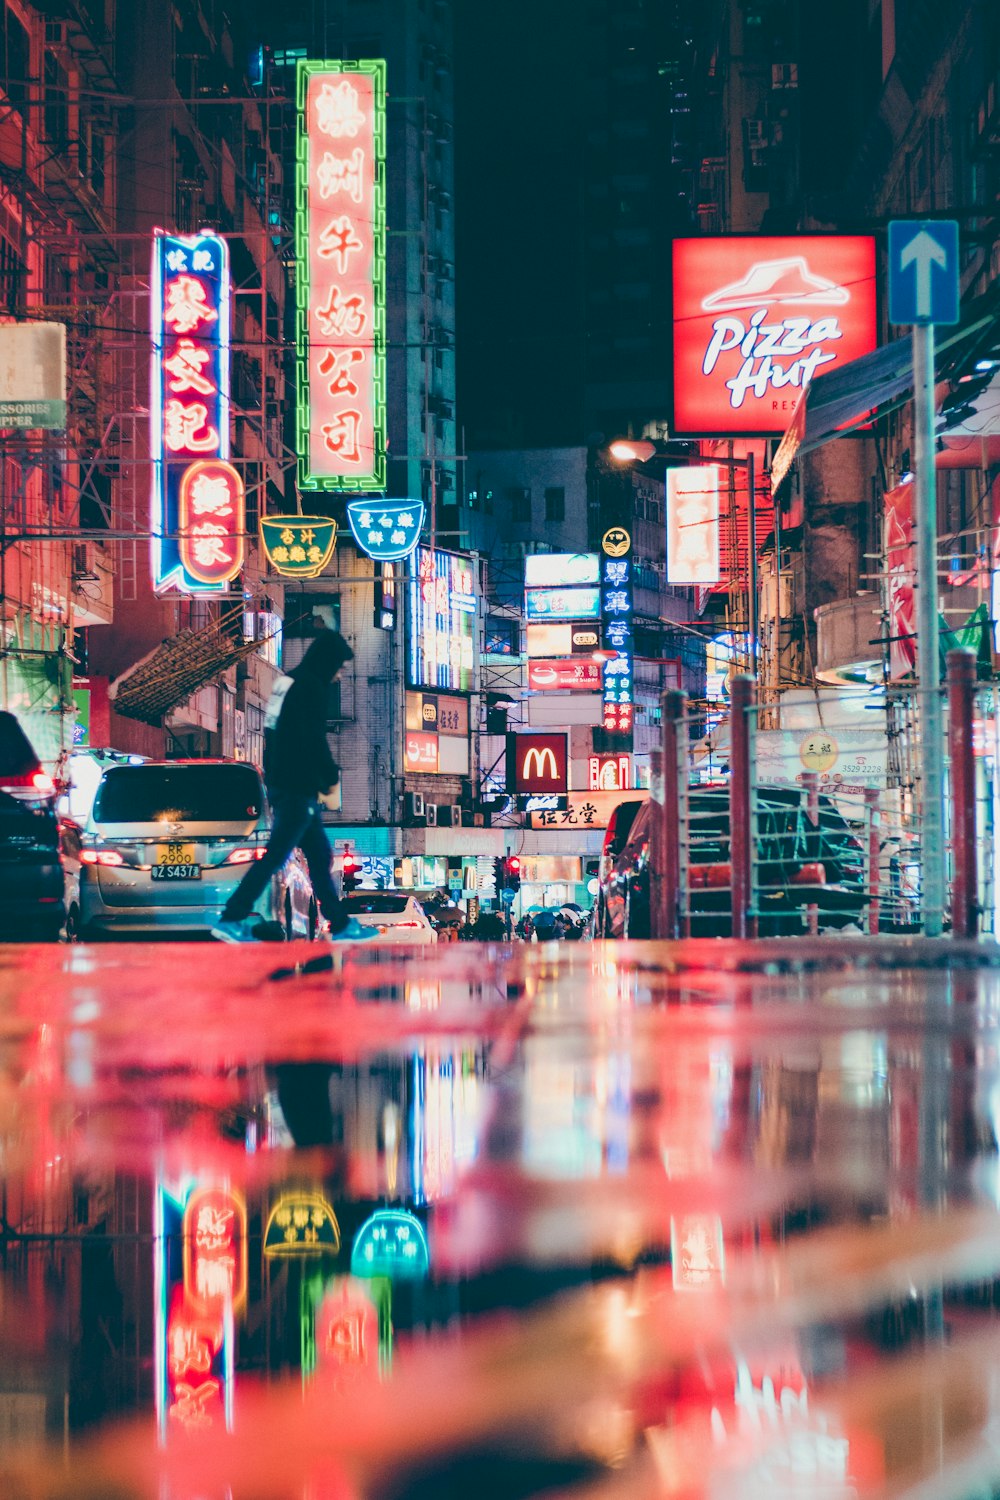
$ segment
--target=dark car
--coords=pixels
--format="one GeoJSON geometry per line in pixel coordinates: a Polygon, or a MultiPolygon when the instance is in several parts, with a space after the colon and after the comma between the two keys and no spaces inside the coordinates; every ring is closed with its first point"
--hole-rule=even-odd
{"type": "MultiPolygon", "coordinates": [[[[753,901],[759,936],[788,936],[808,931],[808,909],[815,905],[819,931],[859,923],[865,904],[862,846],[832,799],[820,797],[817,824],[810,818],[804,793],[795,787],[758,789],[753,901]]],[[[729,789],[723,786],[714,789],[692,788],[688,793],[682,836],[686,874],[686,903],[692,936],[731,936],[731,866],[729,789]]],[[[597,936],[647,938],[650,933],[649,876],[650,802],[631,802],[619,823],[628,824],[628,835],[606,839],[599,877],[597,936]]]]}
{"type": "Polygon", "coordinates": [[[0,933],[6,941],[12,938],[57,940],[64,922],[64,873],[60,855],[60,824],[56,809],[56,790],[14,714],[0,710],[0,933]]]}

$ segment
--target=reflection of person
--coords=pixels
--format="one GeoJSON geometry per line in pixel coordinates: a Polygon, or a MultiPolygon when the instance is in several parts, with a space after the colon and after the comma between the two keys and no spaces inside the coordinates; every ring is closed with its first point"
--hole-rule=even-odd
{"type": "Polygon", "coordinates": [[[329,688],[337,673],[354,655],[340,633],[326,629],[310,644],[299,665],[276,682],[265,716],[264,775],[274,820],[264,857],[252,863],[228,901],[212,935],[230,942],[254,941],[255,933],[251,921],[254,905],[297,846],[306,858],[315,899],[329,924],[331,938],[360,940],[375,936],[373,931],[348,918],[334,888],[330,870],[332,851],[320,818],[319,801],[336,787],[341,773],[330,752],[326,734],[329,688]]]}

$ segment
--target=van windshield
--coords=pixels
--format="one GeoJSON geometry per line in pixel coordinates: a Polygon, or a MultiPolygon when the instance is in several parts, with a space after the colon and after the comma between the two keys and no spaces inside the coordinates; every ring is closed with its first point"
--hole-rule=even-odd
{"type": "Polygon", "coordinates": [[[144,765],[111,768],[105,773],[94,803],[93,818],[96,823],[214,822],[219,823],[244,822],[261,814],[262,795],[259,775],[252,766],[222,765],[174,766],[144,765]]]}

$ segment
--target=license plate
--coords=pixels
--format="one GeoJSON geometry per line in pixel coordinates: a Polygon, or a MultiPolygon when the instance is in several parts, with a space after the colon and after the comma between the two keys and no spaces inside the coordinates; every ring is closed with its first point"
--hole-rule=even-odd
{"type": "Polygon", "coordinates": [[[195,864],[195,846],[188,843],[173,842],[158,845],[155,866],[190,866],[195,864]]]}
{"type": "Polygon", "coordinates": [[[200,865],[194,864],[154,864],[150,872],[152,881],[200,881],[202,877],[202,870],[200,865]]]}

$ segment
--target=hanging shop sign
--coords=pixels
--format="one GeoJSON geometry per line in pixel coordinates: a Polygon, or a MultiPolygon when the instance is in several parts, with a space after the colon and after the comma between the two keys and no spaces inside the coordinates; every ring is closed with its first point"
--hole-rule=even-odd
{"type": "Polygon", "coordinates": [[[347,504],[348,519],[356,544],[362,552],[377,561],[394,561],[407,558],[416,548],[424,521],[425,509],[423,501],[397,500],[381,501],[375,505],[368,499],[361,501],[352,501],[347,504]]]}
{"type": "Polygon", "coordinates": [[[720,578],[719,494],[720,468],[716,465],[700,465],[683,468],[669,468],[666,475],[667,582],[678,585],[708,585],[717,583],[720,578]]]}
{"type": "Polygon", "coordinates": [[[385,488],[386,422],[385,352],[385,61],[302,61],[298,61],[298,125],[295,228],[296,262],[298,381],[297,427],[300,487],[307,489],[380,491],[385,488]]]}
{"type": "Polygon", "coordinates": [[[527,620],[568,619],[582,619],[597,618],[600,613],[600,596],[598,587],[570,587],[564,588],[527,589],[525,593],[525,616],[527,620]]]}
{"type": "Polygon", "coordinates": [[[329,563],[335,550],[337,528],[335,520],[327,517],[290,515],[261,518],[260,535],[261,546],[272,569],[281,576],[292,578],[313,578],[319,576],[329,563]]]}
{"type": "Polygon", "coordinates": [[[455,553],[419,547],[415,555],[414,575],[408,586],[408,679],[411,687],[470,693],[474,686],[474,649],[476,633],[477,599],[474,568],[470,558],[455,553]]]}
{"type": "Polygon", "coordinates": [[[376,572],[374,594],[374,623],[376,628],[383,630],[393,630],[396,624],[398,596],[397,588],[400,570],[393,561],[381,563],[376,572]]]}
{"type": "Polygon", "coordinates": [[[597,584],[599,580],[599,560],[597,554],[591,553],[570,554],[558,553],[528,554],[525,558],[525,588],[561,587],[597,584]]]}
{"type": "Polygon", "coordinates": [[[618,558],[627,555],[631,548],[631,535],[624,527],[617,526],[607,529],[602,538],[602,555],[618,558]]]}
{"type": "Polygon", "coordinates": [[[590,757],[588,763],[588,785],[590,790],[620,791],[630,789],[632,785],[632,763],[630,754],[596,755],[590,757]]]}
{"type": "Polygon", "coordinates": [[[66,385],[66,326],[60,322],[31,322],[0,323],[0,429],[62,429],[66,427],[67,404],[66,385]]]}
{"type": "Polygon", "coordinates": [[[884,543],[886,562],[889,622],[889,678],[894,681],[909,677],[916,669],[916,607],[915,536],[913,518],[913,492],[915,487],[910,481],[885,492],[884,543]]]}
{"type": "Polygon", "coordinates": [[[602,669],[602,721],[605,734],[612,737],[616,750],[631,751],[634,719],[633,636],[633,603],[631,539],[622,528],[615,528],[611,552],[605,549],[602,559],[600,598],[602,645],[607,654],[602,669]],[[621,550],[621,536],[627,539],[627,549],[621,550]]]}
{"type": "Polygon", "coordinates": [[[509,794],[526,795],[549,793],[565,793],[568,785],[568,736],[564,733],[512,733],[507,735],[506,748],[507,790],[509,794]]]}
{"type": "Polygon", "coordinates": [[[353,1243],[351,1257],[351,1276],[365,1278],[384,1276],[392,1280],[414,1280],[427,1278],[431,1266],[425,1228],[411,1212],[400,1209],[379,1209],[361,1225],[353,1243]]]}
{"type": "MultiPolygon", "coordinates": [[[[535,829],[603,829],[608,827],[612,813],[622,802],[620,791],[590,791],[586,792],[570,792],[566,797],[558,799],[559,805],[554,807],[529,805],[530,826],[535,829]]],[[[629,800],[643,801],[648,798],[648,790],[629,790],[629,800]]]]}
{"type": "Polygon", "coordinates": [[[407,772],[437,773],[439,769],[439,751],[437,734],[432,732],[406,731],[404,743],[404,767],[407,772]]]}
{"type": "Polygon", "coordinates": [[[600,645],[600,633],[597,625],[566,623],[533,623],[526,626],[525,633],[526,653],[529,658],[555,658],[566,657],[572,654],[592,654],[600,645]]]}
{"type": "Polygon", "coordinates": [[[673,436],[764,436],[785,431],[802,389],[813,379],[875,349],[877,340],[875,240],[871,236],[796,236],[780,237],[731,236],[673,241],[673,436]]]}
{"type": "Polygon", "coordinates": [[[245,1304],[248,1295],[246,1203],[242,1196],[224,1188],[207,1187],[195,1189],[186,1202],[183,1218],[183,1281],[186,1294],[199,1312],[221,1315],[227,1308],[236,1311],[245,1304]]]}
{"type": "Polygon", "coordinates": [[[566,690],[576,692],[597,693],[601,691],[602,674],[599,663],[587,659],[584,655],[572,657],[528,662],[528,688],[534,691],[549,691],[566,690]]]}
{"type": "Polygon", "coordinates": [[[221,592],[243,567],[245,554],[243,482],[228,462],[230,434],[230,281],[227,244],[210,230],[186,236],[154,231],[151,288],[152,360],[150,431],[152,455],[151,550],[153,585],[157,591],[173,588],[195,593],[221,592]]]}
{"type": "Polygon", "coordinates": [[[293,1191],[282,1195],[272,1209],[265,1230],[263,1250],[264,1257],[301,1257],[325,1253],[334,1254],[340,1249],[340,1230],[333,1208],[319,1193],[293,1191]]]}

